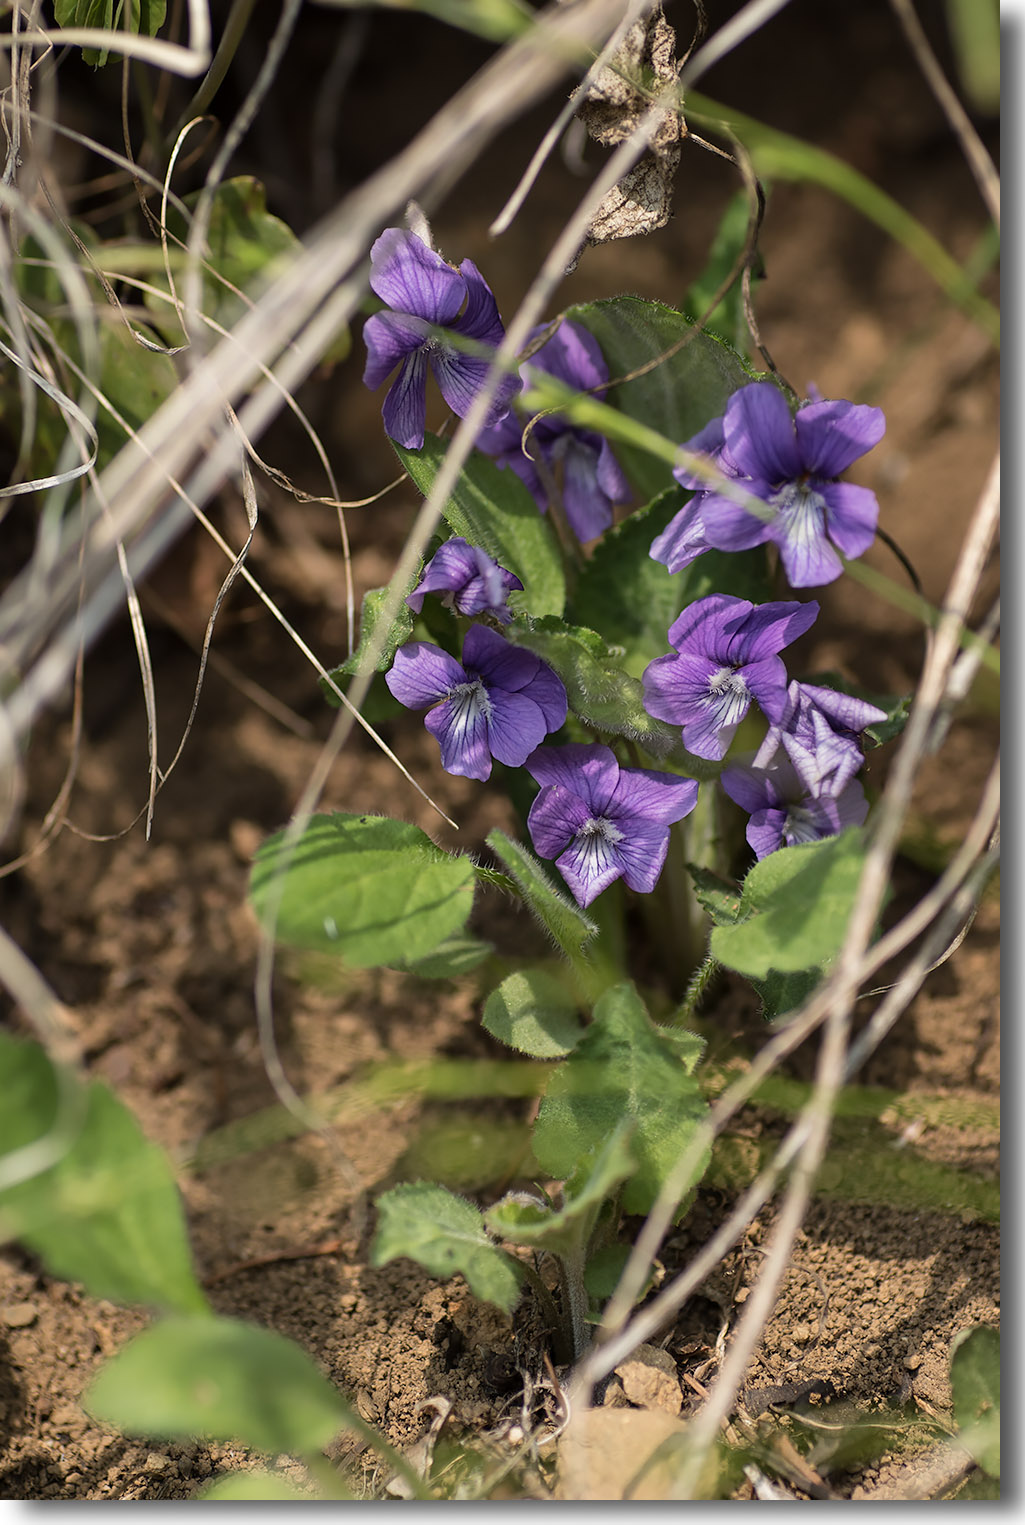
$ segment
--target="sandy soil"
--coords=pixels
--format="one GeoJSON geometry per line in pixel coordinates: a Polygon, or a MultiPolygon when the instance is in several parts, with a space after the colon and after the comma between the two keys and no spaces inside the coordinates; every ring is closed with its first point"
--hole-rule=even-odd
{"type": "MultiPolygon", "coordinates": [[[[82,752],[64,826],[32,853],[69,761],[70,711],[45,722],[32,742],[27,808],[7,855],[32,852],[24,867],[0,881],[0,916],[74,1014],[92,1074],[109,1081],[163,1146],[207,1162],[180,1174],[198,1266],[217,1310],[270,1325],[297,1339],[396,1445],[410,1446],[428,1426],[423,1401],[441,1395],[453,1404],[448,1431],[498,1448],[524,1406],[522,1368],[536,1386],[535,1417],[554,1404],[529,1306],[510,1322],[471,1297],[461,1279],[439,1285],[406,1261],[373,1271],[349,1178],[317,1136],[214,1155],[217,1130],[274,1103],[255,1040],[252,998],[256,927],[244,903],[249,860],[260,839],[286,821],[331,724],[313,675],[255,599],[236,591],[221,619],[195,730],[159,800],[151,842],[134,822],[146,796],[144,706],[127,624],[112,629],[86,663],[82,752]],[[238,687],[239,674],[288,711],[272,715],[238,687]]],[[[960,949],[936,972],[861,1078],[904,1095],[871,1133],[878,1179],[854,1184],[839,1167],[825,1176],[746,1385],[747,1391],[828,1380],[833,1396],[811,1400],[811,1420],[898,1405],[908,1430],[866,1465],[820,1464],[839,1496],[863,1495],[892,1481],[933,1441],[922,1421],[948,1412],[947,1350],[959,1329],[999,1322],[998,1227],[972,1194],[998,1175],[997,898],[991,894],[960,949]],[[922,1206],[893,1188],[907,1159],[958,1170],[967,1195],[922,1206]]],[[[822,190],[775,186],[763,242],[768,278],[757,300],[761,324],[778,365],[799,386],[880,402],[890,427],[861,477],[879,492],[885,524],[917,566],[928,597],[940,598],[996,442],[998,368],[977,328],[949,307],[911,258],[822,190]]],[[[896,196],[962,259],[985,224],[973,185],[883,6],[819,6],[797,2],[754,46],[713,73],[706,91],[842,155],[896,196]]],[[[89,1422],[76,1401],[96,1368],[145,1322],[142,1314],[93,1301],[12,1246],[0,1253],[0,1497],[187,1499],[211,1477],[255,1460],[233,1447],[130,1442],[89,1422]]],[[[299,1091],[342,1087],[375,1059],[489,1054],[476,983],[417,984],[388,973],[342,974],[320,988],[295,982],[284,964],[274,986],[285,1068],[299,1091]]],[[[376,17],[340,117],[336,180],[343,189],[373,167],[345,128],[373,109],[383,159],[486,52],[438,25],[376,17]]],[[[579,183],[556,161],[507,239],[490,247],[483,232],[555,108],[552,102],[498,141],[436,221],[446,253],[477,258],[510,313],[579,183]]],[[[340,1116],[334,1139],[372,1198],[391,1182],[446,1168],[451,1183],[486,1200],[498,1193],[502,1166],[465,1141],[495,1125],[495,1107],[441,1110],[413,1096],[376,1111],[340,1116]]],[[[251,566],[328,665],[344,653],[343,569],[331,511],[296,504],[267,484],[251,566]]],[[[724,165],[691,147],[683,153],[675,221],[649,240],[590,252],[563,290],[566,302],[628,290],[673,301],[696,275],[732,183],[724,165]]],[[[969,703],[919,782],[913,833],[895,885],[897,907],[917,897],[970,818],[996,746],[996,719],[984,693],[969,703]]],[[[166,561],[146,594],[164,758],[170,755],[191,704],[199,639],[223,568],[202,539],[190,538],[166,561]]],[[[910,688],[922,654],[915,626],[848,585],[829,589],[809,667],[837,667],[878,690],[910,688]]],[[[684,1413],[694,1404],[753,1281],[774,1219],[770,1210],[661,1341],[682,1386],[684,1413]]],[[[304,392],[349,497],[378,489],[395,471],[355,357],[304,392]]],[[[273,128],[280,112],[298,135],[308,119],[300,84],[337,19],[329,10],[307,16],[282,93],[240,163],[267,179],[271,205],[301,228],[317,211],[314,194],[289,183],[273,128]]],[[[453,840],[380,754],[356,738],[331,772],[323,807],[394,813],[453,840]]],[[[505,815],[482,787],[444,775],[416,716],[389,723],[386,736],[475,846],[505,815]]],[[[737,1190],[737,1160],[779,1134],[783,1114],[761,1106],[739,1119],[735,1146],[662,1254],[667,1275],[713,1232],[737,1190]]],[[[349,519],[359,588],[385,581],[417,504],[410,485],[349,519]]],[[[718,1062],[750,1055],[762,1035],[751,994],[725,983],[701,1015],[718,1062]]],[[[280,424],[260,449],[306,486],[323,490],[293,430],[280,424]]],[[[532,930],[502,908],[486,928],[513,960],[531,947],[532,930]]],[[[343,1438],[336,1452],[369,1490],[383,1484],[372,1454],[343,1438]]],[[[495,1488],[541,1494],[552,1478],[534,1472],[495,1488]]],[[[806,1080],[815,1058],[812,1043],[793,1056],[787,1074],[806,1080]]],[[[525,1115],[512,1103],[498,1120],[516,1135],[525,1115]]],[[[780,1429],[752,1400],[744,1423],[780,1429]]]]}

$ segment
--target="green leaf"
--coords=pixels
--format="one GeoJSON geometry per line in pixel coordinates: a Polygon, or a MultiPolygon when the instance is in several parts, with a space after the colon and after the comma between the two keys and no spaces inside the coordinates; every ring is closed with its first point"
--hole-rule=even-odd
{"type": "Polygon", "coordinates": [[[767,979],[770,971],[795,972],[826,965],[842,945],[864,862],[864,832],[854,827],[837,836],[778,850],[755,864],[744,881],[740,919],[736,925],[713,928],[710,945],[712,955],[727,967],[753,978],[767,979]]]}
{"type": "Polygon", "coordinates": [[[323,1449],[349,1421],[350,1407],[301,1346],[277,1332],[233,1319],[208,1317],[163,1319],[130,1341],[99,1373],[83,1396],[83,1407],[95,1419],[129,1434],[166,1439],[183,1439],[200,1435],[221,1441],[236,1440],[261,1451],[307,1453],[323,1449]]]}
{"type": "Polygon", "coordinates": [[[564,683],[570,708],[593,729],[634,739],[658,757],[678,748],[679,731],[650,716],[644,708],[642,682],[626,673],[613,659],[601,637],[593,630],[565,625],[561,620],[551,617],[512,624],[506,629],[509,639],[543,657],[564,683]]]}
{"type": "Polygon", "coordinates": [[[540,1059],[561,1058],[571,1050],[585,1031],[577,1015],[576,1005],[559,980],[541,969],[528,969],[510,975],[489,995],[483,1011],[482,1024],[490,1034],[514,1049],[540,1059]]]}
{"type": "MultiPolygon", "coordinates": [[[[92,28],[125,31],[124,0],[54,0],[54,12],[57,25],[62,28],[92,28]]],[[[138,35],[155,36],[164,22],[166,13],[166,0],[129,0],[129,18],[127,30],[138,35]]],[[[110,57],[109,50],[83,49],[83,57],[86,63],[98,68],[106,63],[110,57]]]]}
{"type": "Polygon", "coordinates": [[[500,860],[517,885],[527,905],[577,972],[587,977],[591,972],[584,953],[585,947],[597,933],[596,925],[554,887],[539,861],[524,848],[496,828],[489,833],[486,839],[487,844],[500,860]]]}
{"type": "Polygon", "coordinates": [[[693,1074],[706,1048],[705,1040],[697,1034],[680,1027],[669,1027],[659,1024],[658,1031],[663,1040],[671,1046],[687,1074],[693,1074]]]}
{"type": "Polygon", "coordinates": [[[765,1021],[774,1021],[803,1005],[824,978],[824,970],[817,966],[806,970],[783,973],[772,969],[764,980],[751,978],[751,983],[761,999],[761,1015],[765,1021]]]}
{"type": "Polygon", "coordinates": [[[0,1107],[0,1168],[4,1156],[33,1143],[61,1122],[60,1102],[75,1111],[65,1153],[50,1168],[0,1192],[0,1238],[19,1238],[41,1257],[52,1275],[82,1282],[92,1296],[191,1313],[202,1313],[208,1306],[193,1271],[182,1208],[174,1177],[163,1151],[145,1138],[131,1112],[100,1082],[82,1088],[65,1076],[63,1087],[51,1061],[39,1045],[0,1032],[0,1073],[4,1078],[3,1103],[0,1107]]]}
{"type": "Polygon", "coordinates": [[[622,667],[633,677],[639,678],[650,661],[668,650],[667,630],[686,606],[712,592],[726,592],[758,603],[770,597],[765,551],[761,549],[739,553],[707,552],[683,571],[673,574],[649,556],[651,544],[692,495],[676,484],[605,533],[583,568],[571,602],[570,619],[599,633],[610,648],[623,647],[622,667]]]}
{"type": "Polygon", "coordinates": [[[384,817],[339,813],[313,816],[291,854],[285,851],[286,832],[268,838],[256,855],[250,883],[250,899],[261,918],[278,903],[276,933],[282,944],[337,953],[353,966],[366,967],[420,959],[435,951],[443,941],[462,930],[471,909],[475,878],[473,862],[467,857],[447,854],[416,826],[384,817]]]}
{"type": "MultiPolygon", "coordinates": [[[[222,182],[214,192],[210,210],[202,276],[201,308],[204,314],[228,330],[248,311],[253,294],[274,274],[274,267],[294,258],[300,251],[300,241],[285,222],[267,212],[265,186],[251,176],[240,176],[222,182]]],[[[173,304],[148,294],[146,304],[164,332],[178,333],[178,320],[173,304]]],[[[189,225],[182,213],[171,207],[167,216],[168,233],[184,245],[189,237],[189,225]]],[[[194,210],[200,197],[198,192],[184,198],[186,206],[194,210]]],[[[166,283],[158,278],[153,284],[166,291],[166,283]]]]}
{"type": "MultiPolygon", "coordinates": [[[[632,1253],[633,1245],[614,1243],[604,1246],[588,1259],[584,1272],[584,1286],[591,1297],[597,1304],[603,1304],[615,1293],[632,1253]]],[[[648,1278],[638,1294],[636,1301],[641,1302],[653,1285],[653,1276],[649,1273],[648,1278]]]]}
{"type": "Polygon", "coordinates": [[[587,1155],[628,1117],[636,1123],[631,1145],[639,1165],[623,1191],[624,1211],[646,1214],[706,1110],[698,1084],[681,1063],[674,1045],[651,1021],[633,985],[623,983],[606,992],[595,1005],[592,1024],[573,1052],[553,1075],[540,1108],[534,1132],[534,1152],[542,1168],[558,1179],[570,1178],[587,1155]]]}
{"type": "Polygon", "coordinates": [[[985,1472],[994,1479],[1000,1477],[1000,1337],[997,1331],[984,1325],[959,1332],[952,1342],[950,1371],[955,1417],[960,1433],[959,1438],[985,1472]]]}
{"type": "MultiPolygon", "coordinates": [[[[124,323],[105,315],[98,327],[98,372],[89,375],[98,394],[95,416],[97,435],[97,469],[102,469],[126,443],[130,436],[115,414],[133,431],[138,432],[178,385],[178,377],[172,359],[139,343],[124,323]]],[[[41,472],[50,470],[67,436],[67,424],[55,405],[47,398],[40,406],[34,456],[41,472]]],[[[60,317],[51,323],[55,341],[80,368],[84,362],[78,332],[71,322],[60,317]]],[[[156,343],[156,335],[142,323],[133,322],[134,330],[156,343]]]]}
{"type": "MultiPolygon", "coordinates": [[[[526,610],[535,615],[562,615],[565,602],[565,581],[560,554],[551,528],[528,490],[512,469],[501,469],[480,452],[474,452],[464,466],[442,514],[455,534],[486,551],[502,566],[519,577],[525,591],[510,595],[510,608],[526,610]]],[[[392,442],[401,462],[418,489],[427,496],[443,460],[447,446],[429,431],[420,451],[408,450],[392,442]]]]}
{"type": "Polygon", "coordinates": [[[742,918],[742,889],[733,882],[723,878],[703,866],[688,862],[686,866],[694,884],[695,897],[711,919],[715,926],[734,925],[742,918]]]}
{"type": "Polygon", "coordinates": [[[493,944],[467,935],[448,937],[432,953],[422,958],[401,960],[390,966],[423,979],[454,979],[475,969],[495,950],[493,944]]]}
{"type": "Polygon", "coordinates": [[[299,1491],[278,1474],[259,1469],[251,1471],[232,1473],[222,1477],[206,1488],[198,1496],[199,1501],[278,1501],[287,1502],[314,1501],[318,1496],[299,1491]]]}
{"type": "MultiPolygon", "coordinates": [[[[729,200],[715,235],[704,269],[688,290],[684,305],[685,314],[695,323],[699,321],[727,277],[735,272],[735,278],[727,293],[705,320],[706,328],[722,337],[741,352],[746,352],[751,341],[744,312],[742,270],[738,262],[747,241],[751,215],[751,202],[747,192],[741,189],[729,200]]],[[[764,278],[764,265],[759,255],[751,272],[753,280],[764,278]]]]}
{"type": "Polygon", "coordinates": [[[569,1260],[575,1259],[585,1251],[602,1208],[622,1182],[630,1176],[635,1163],[629,1143],[631,1131],[630,1120],[623,1120],[610,1137],[589,1151],[563,1189],[564,1205],[557,1210],[525,1195],[511,1194],[497,1203],[485,1214],[485,1222],[493,1233],[515,1244],[543,1249],[569,1260]]]}
{"type": "MultiPolygon", "coordinates": [[[[628,295],[570,308],[566,316],[588,328],[599,341],[613,379],[627,375],[666,354],[683,341],[681,348],[641,376],[611,387],[605,401],[678,444],[684,444],[714,418],[723,413],[730,394],[757,377],[734,351],[717,338],[697,330],[684,314],[662,304],[628,295]]],[[[616,444],[616,453],[628,475],[646,501],[674,484],[669,464],[629,445],[616,444]]]]}
{"type": "MultiPolygon", "coordinates": [[[[338,667],[331,672],[330,676],[338,686],[342,688],[344,678],[358,672],[365,662],[372,639],[380,639],[378,625],[390,591],[385,587],[368,591],[363,597],[359,640],[356,650],[338,667]]],[[[412,633],[414,622],[413,614],[403,597],[387,631],[379,654],[374,666],[375,671],[382,672],[390,668],[398,648],[408,640],[412,633]]],[[[329,703],[336,709],[341,703],[330,687],[320,680],[322,688],[329,703]]],[[[406,590],[407,594],[418,578],[418,573],[406,590]]]]}
{"type": "Polygon", "coordinates": [[[434,1275],[445,1278],[461,1272],[474,1295],[510,1313],[519,1299],[522,1279],[513,1259],[488,1238],[480,1211],[471,1203],[440,1186],[419,1182],[402,1184],[385,1193],[377,1202],[378,1224],[371,1251],[371,1263],[377,1268],[402,1255],[413,1259],[434,1275]]]}

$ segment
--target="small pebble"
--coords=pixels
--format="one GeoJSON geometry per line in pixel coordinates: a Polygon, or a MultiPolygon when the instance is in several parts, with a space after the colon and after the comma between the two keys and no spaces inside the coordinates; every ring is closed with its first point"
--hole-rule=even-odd
{"type": "Polygon", "coordinates": [[[20,1302],[6,1305],[0,1312],[0,1319],[8,1328],[24,1328],[29,1327],[35,1323],[38,1317],[38,1309],[29,1302],[20,1302]]]}

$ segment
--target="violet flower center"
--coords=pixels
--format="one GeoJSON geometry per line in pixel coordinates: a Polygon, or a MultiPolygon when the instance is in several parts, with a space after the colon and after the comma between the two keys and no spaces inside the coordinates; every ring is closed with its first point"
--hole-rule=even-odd
{"type": "Polygon", "coordinates": [[[822,539],[828,507],[825,497],[807,480],[786,483],[768,499],[768,503],[776,510],[786,539],[795,545],[805,545],[822,539]]]}
{"type": "Polygon", "coordinates": [[[452,729],[455,735],[461,738],[468,730],[472,729],[478,717],[482,717],[486,722],[490,722],[493,712],[493,707],[483,680],[480,677],[458,685],[449,691],[448,698],[451,705],[452,729]]]}
{"type": "Polygon", "coordinates": [[[724,724],[729,724],[742,719],[751,698],[747,684],[742,674],[732,667],[724,666],[713,673],[709,678],[708,687],[709,698],[714,701],[724,724]]]}
{"type": "Polygon", "coordinates": [[[792,805],[788,808],[784,825],[783,836],[787,845],[796,845],[817,840],[822,836],[821,824],[810,810],[798,805],[792,805]]]}
{"type": "Polygon", "coordinates": [[[624,833],[607,818],[592,818],[585,821],[579,829],[576,835],[578,841],[600,838],[603,843],[613,845],[624,839],[624,833]]]}

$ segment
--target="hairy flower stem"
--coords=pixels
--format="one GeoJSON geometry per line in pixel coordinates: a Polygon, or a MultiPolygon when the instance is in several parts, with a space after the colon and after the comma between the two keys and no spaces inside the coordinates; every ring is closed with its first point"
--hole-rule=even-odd
{"type": "Polygon", "coordinates": [[[689,819],[672,825],[666,862],[657,890],[646,903],[650,931],[656,943],[664,976],[674,999],[682,998],[694,973],[701,964],[706,954],[707,932],[705,913],[696,899],[686,866],[687,861],[702,861],[700,852],[705,840],[704,821],[694,821],[708,793],[699,796],[699,804],[689,819]]]}
{"type": "Polygon", "coordinates": [[[556,1347],[555,1354],[560,1363],[568,1363],[576,1358],[577,1352],[567,1320],[561,1315],[551,1294],[533,1265],[510,1256],[518,1274],[522,1275],[535,1293],[555,1342],[556,1347]]]}
{"type": "Polygon", "coordinates": [[[590,1343],[586,1318],[588,1298],[583,1278],[585,1260],[583,1248],[579,1248],[571,1255],[560,1255],[557,1259],[562,1297],[563,1324],[571,1344],[573,1361],[578,1360],[584,1353],[590,1343]]]}

